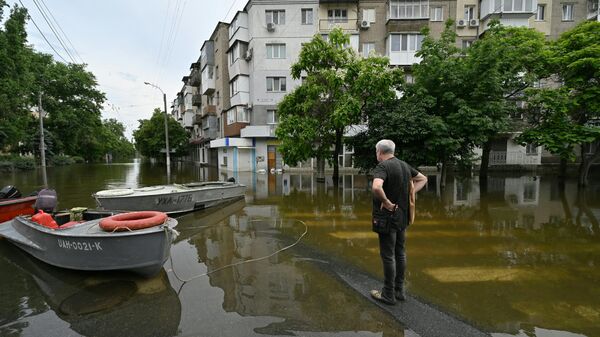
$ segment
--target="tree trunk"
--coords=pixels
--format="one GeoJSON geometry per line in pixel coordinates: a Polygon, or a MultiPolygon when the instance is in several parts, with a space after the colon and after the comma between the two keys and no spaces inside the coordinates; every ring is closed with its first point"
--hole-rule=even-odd
{"type": "Polygon", "coordinates": [[[491,140],[489,139],[483,144],[481,161],[479,174],[480,178],[483,177],[487,177],[488,174],[489,160],[491,148],[491,140]]]}
{"type": "Polygon", "coordinates": [[[596,146],[596,148],[593,154],[586,156],[584,153],[584,148],[582,143],[581,150],[581,163],[579,171],[579,175],[578,184],[580,186],[587,186],[588,182],[588,177],[590,168],[592,164],[600,158],[600,146],[596,146]]]}
{"type": "Polygon", "coordinates": [[[446,183],[447,166],[447,162],[445,159],[442,163],[440,178],[440,188],[441,190],[445,189],[446,183]]]}
{"type": "Polygon", "coordinates": [[[325,181],[325,159],[321,157],[317,157],[317,170],[316,181],[319,183],[324,183],[325,181]]]}
{"type": "Polygon", "coordinates": [[[339,153],[341,152],[343,131],[342,129],[336,129],[335,134],[335,141],[333,157],[333,177],[332,177],[334,185],[337,188],[339,185],[339,153]]]}
{"type": "Polygon", "coordinates": [[[558,182],[559,193],[563,210],[565,214],[565,219],[567,223],[567,224],[571,225],[573,222],[573,217],[568,201],[565,190],[566,188],[565,180],[561,178],[558,182]]]}
{"type": "Polygon", "coordinates": [[[559,176],[558,174],[559,179],[563,180],[566,178],[567,174],[566,175],[567,167],[567,159],[563,158],[561,158],[560,161],[559,172],[559,176]]]}

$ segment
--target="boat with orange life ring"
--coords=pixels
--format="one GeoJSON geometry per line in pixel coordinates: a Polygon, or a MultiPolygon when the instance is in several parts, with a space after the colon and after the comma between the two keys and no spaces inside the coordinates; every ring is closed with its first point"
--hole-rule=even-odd
{"type": "Polygon", "coordinates": [[[166,213],[155,211],[141,211],[137,212],[131,212],[118,214],[102,219],[99,224],[100,228],[106,231],[116,231],[135,230],[142,229],[164,224],[168,217],[166,213]]]}

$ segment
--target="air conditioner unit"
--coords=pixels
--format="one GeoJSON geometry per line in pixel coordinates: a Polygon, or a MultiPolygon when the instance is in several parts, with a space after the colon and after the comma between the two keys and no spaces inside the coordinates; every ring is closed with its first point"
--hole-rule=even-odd
{"type": "Polygon", "coordinates": [[[360,23],[360,27],[364,29],[368,29],[370,27],[371,23],[370,21],[366,20],[362,20],[360,23]]]}
{"type": "Polygon", "coordinates": [[[477,19],[471,19],[469,22],[469,26],[472,27],[478,27],[479,25],[479,20],[477,19]]]}
{"type": "Polygon", "coordinates": [[[271,32],[275,31],[275,24],[273,22],[269,22],[268,24],[267,22],[267,29],[270,33],[271,32]]]}
{"type": "Polygon", "coordinates": [[[252,49],[248,49],[245,53],[244,55],[244,59],[247,61],[250,61],[252,58],[252,49]]]}
{"type": "Polygon", "coordinates": [[[466,20],[462,19],[459,19],[457,22],[457,27],[465,27],[466,25],[466,20]]]}

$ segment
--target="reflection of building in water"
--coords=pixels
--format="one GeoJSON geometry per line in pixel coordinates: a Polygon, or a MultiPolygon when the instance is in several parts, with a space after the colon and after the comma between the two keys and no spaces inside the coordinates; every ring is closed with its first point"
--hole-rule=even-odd
{"type": "MultiPolygon", "coordinates": [[[[273,335],[288,335],[292,331],[354,331],[359,335],[358,331],[371,331],[392,330],[387,327],[386,319],[382,320],[376,308],[370,306],[365,308],[352,291],[340,286],[336,280],[322,273],[309,262],[292,258],[286,253],[280,253],[261,261],[246,263],[215,272],[209,275],[211,285],[221,288],[224,292],[223,309],[228,312],[236,312],[243,316],[271,316],[284,318],[284,320],[255,329],[255,332],[273,335]],[[328,311],[332,315],[323,315],[328,311]]],[[[254,206],[250,205],[245,208],[243,213],[238,213],[225,220],[224,225],[209,227],[203,235],[197,236],[194,241],[199,254],[198,259],[205,263],[209,272],[228,265],[268,256],[292,242],[305,229],[298,222],[280,220],[276,206],[254,206]]]]}
{"type": "Polygon", "coordinates": [[[574,182],[566,184],[564,193],[560,192],[558,182],[551,178],[544,178],[537,176],[524,176],[520,177],[488,177],[487,194],[481,195],[479,178],[463,178],[455,177],[451,189],[444,192],[447,197],[451,197],[450,207],[458,207],[485,208],[484,212],[489,212],[489,220],[497,230],[502,231],[506,229],[518,228],[539,229],[545,224],[551,224],[556,225],[564,222],[569,216],[574,218],[569,221],[575,222],[580,221],[582,226],[591,226],[597,218],[593,208],[586,212],[579,210],[575,196],[577,195],[577,188],[574,182]],[[583,215],[576,219],[578,213],[583,215]]]}

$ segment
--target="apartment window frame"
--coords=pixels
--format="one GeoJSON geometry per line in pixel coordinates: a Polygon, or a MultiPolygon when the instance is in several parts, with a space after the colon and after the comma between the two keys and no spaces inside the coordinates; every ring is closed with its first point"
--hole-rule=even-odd
{"type": "Polygon", "coordinates": [[[269,92],[286,92],[287,86],[286,81],[286,77],[276,76],[269,76],[267,77],[266,78],[266,91],[269,92]]]}
{"type": "Polygon", "coordinates": [[[286,53],[287,51],[286,44],[284,43],[267,43],[266,46],[266,58],[269,59],[286,59],[287,57],[286,53]]]}
{"type": "Polygon", "coordinates": [[[272,23],[276,25],[285,25],[285,10],[283,9],[279,9],[275,10],[265,10],[266,24],[272,23]]]}
{"type": "Polygon", "coordinates": [[[566,21],[573,21],[573,15],[574,7],[574,3],[563,3],[562,6],[562,16],[561,21],[565,22],[566,21]]]}
{"type": "Polygon", "coordinates": [[[531,143],[527,143],[525,149],[526,155],[531,156],[538,155],[538,145],[536,144],[531,143]]]}
{"type": "Polygon", "coordinates": [[[301,11],[301,24],[304,25],[313,25],[314,23],[314,10],[311,8],[302,8],[301,11]]]}
{"type": "Polygon", "coordinates": [[[429,19],[429,0],[419,0],[415,1],[407,0],[390,0],[388,10],[389,8],[389,19],[429,19]]]}
{"type": "Polygon", "coordinates": [[[538,4],[537,6],[535,18],[535,21],[545,21],[545,14],[546,4],[538,4]]]}
{"type": "Polygon", "coordinates": [[[369,57],[371,52],[376,50],[375,47],[375,43],[373,42],[366,42],[362,44],[362,53],[363,57],[369,57]]]}
{"type": "Polygon", "coordinates": [[[416,52],[420,50],[422,46],[422,42],[424,38],[424,35],[417,33],[391,33],[390,36],[390,52],[416,52]],[[397,43],[398,49],[394,48],[396,38],[398,39],[397,43]]]}
{"type": "Polygon", "coordinates": [[[236,113],[235,109],[232,109],[228,110],[226,114],[227,114],[227,121],[226,119],[227,125],[231,125],[235,123],[236,113]]]}
{"type": "Polygon", "coordinates": [[[502,8],[502,12],[528,13],[534,11],[533,4],[533,0],[503,0],[502,8]]]}
{"type": "Polygon", "coordinates": [[[471,47],[475,40],[462,40],[461,45],[463,50],[465,50],[471,47]]]}
{"type": "Polygon", "coordinates": [[[267,109],[267,124],[272,125],[278,124],[279,119],[277,114],[277,110],[275,109],[267,109]]]}
{"type": "Polygon", "coordinates": [[[464,8],[464,19],[468,22],[473,19],[476,19],[475,14],[475,6],[473,5],[465,5],[464,8]]]}
{"type": "Polygon", "coordinates": [[[434,7],[430,7],[431,13],[430,17],[430,21],[436,22],[440,22],[443,21],[443,7],[441,6],[436,6],[434,7]]]}
{"type": "Polygon", "coordinates": [[[328,22],[333,23],[344,23],[348,22],[348,10],[345,8],[336,8],[332,9],[327,9],[327,14],[328,22]]]}
{"type": "Polygon", "coordinates": [[[244,107],[239,107],[239,106],[235,108],[236,112],[235,114],[236,120],[236,122],[241,123],[249,123],[250,121],[249,111],[248,108],[244,107]]]}
{"type": "Polygon", "coordinates": [[[363,21],[367,21],[371,23],[375,23],[376,21],[376,9],[374,8],[363,8],[362,11],[362,19],[363,21]]]}

